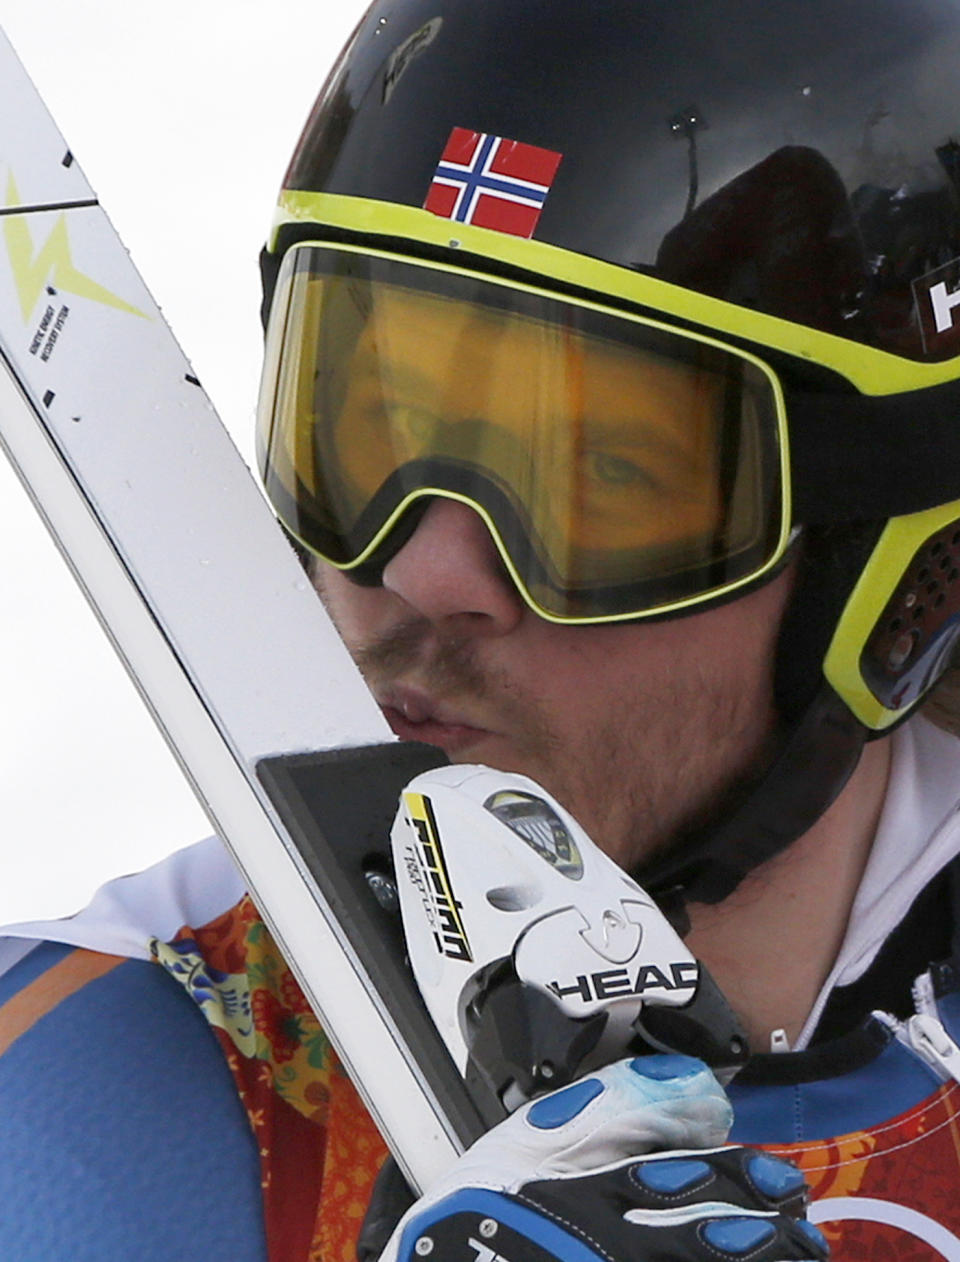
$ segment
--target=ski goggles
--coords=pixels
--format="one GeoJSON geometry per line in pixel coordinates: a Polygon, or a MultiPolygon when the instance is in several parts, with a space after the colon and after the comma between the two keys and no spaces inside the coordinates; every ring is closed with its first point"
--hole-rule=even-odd
{"type": "Polygon", "coordinates": [[[778,380],[769,367],[746,351],[599,303],[444,265],[351,246],[301,243],[288,250],[280,271],[270,319],[258,420],[258,458],[267,494],[286,529],[313,553],[362,582],[378,582],[384,564],[407,541],[432,498],[444,497],[469,505],[485,521],[510,579],[529,606],[548,621],[592,623],[671,613],[723,598],[767,575],[783,557],[789,537],[785,412],[778,380]]]}

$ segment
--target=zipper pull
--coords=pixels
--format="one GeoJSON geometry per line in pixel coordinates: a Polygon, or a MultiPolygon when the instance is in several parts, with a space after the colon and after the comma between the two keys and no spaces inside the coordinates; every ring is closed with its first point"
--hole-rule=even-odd
{"type": "Polygon", "coordinates": [[[929,970],[917,976],[912,986],[912,994],[915,1010],[918,1014],[937,1017],[937,1008],[932,977],[929,970]]]}
{"type": "Polygon", "coordinates": [[[944,1081],[952,1079],[960,1084],[960,1049],[947,1032],[937,1017],[925,1012],[914,1014],[903,1026],[904,1042],[928,1064],[939,1072],[944,1081]]]}

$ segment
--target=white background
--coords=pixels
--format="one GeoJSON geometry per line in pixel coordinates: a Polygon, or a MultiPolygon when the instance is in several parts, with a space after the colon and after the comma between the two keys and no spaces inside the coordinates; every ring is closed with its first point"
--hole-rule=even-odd
{"type": "MultiPolygon", "coordinates": [[[[258,254],[289,153],[330,65],[365,7],[363,0],[44,0],[0,0],[0,20],[249,464],[252,459],[252,427],[260,358],[258,254]]],[[[0,923],[68,914],[84,904],[104,879],[138,869],[210,831],[159,734],[0,453],[0,923]]]]}

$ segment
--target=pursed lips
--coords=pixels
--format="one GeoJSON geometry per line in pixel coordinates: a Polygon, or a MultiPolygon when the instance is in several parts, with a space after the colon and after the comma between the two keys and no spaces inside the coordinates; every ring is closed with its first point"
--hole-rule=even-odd
{"type": "Polygon", "coordinates": [[[433,699],[429,695],[418,690],[404,687],[388,689],[378,694],[377,700],[394,733],[402,739],[420,741],[439,746],[451,755],[492,734],[489,729],[481,726],[468,715],[433,699]]]}

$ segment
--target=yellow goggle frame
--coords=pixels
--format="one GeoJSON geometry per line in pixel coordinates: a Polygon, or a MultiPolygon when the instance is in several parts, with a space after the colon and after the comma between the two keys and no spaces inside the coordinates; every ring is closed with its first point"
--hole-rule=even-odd
{"type": "MultiPolygon", "coordinates": [[[[289,532],[306,547],[343,571],[363,574],[377,555],[382,555],[410,510],[422,501],[439,496],[467,504],[483,518],[513,583],[530,608],[550,622],[585,624],[670,615],[723,600],[767,578],[783,560],[791,535],[786,417],[782,392],[775,372],[758,357],[703,334],[681,330],[665,322],[596,301],[439,262],[421,260],[389,251],[318,240],[300,241],[287,252],[272,313],[259,415],[258,440],[260,462],[268,493],[289,532]],[[336,376],[336,359],[344,357],[336,332],[324,334],[334,317],[317,312],[324,302],[323,287],[335,284],[312,269],[336,266],[356,269],[347,283],[352,293],[366,283],[356,278],[366,267],[379,267],[434,286],[479,287],[489,304],[452,303],[449,293],[430,299],[405,291],[411,317],[423,316],[424,302],[446,303],[444,309],[431,312],[433,339],[442,338],[451,320],[472,316],[474,339],[478,336],[476,325],[493,323],[490,294],[499,302],[532,304],[536,311],[560,307],[578,320],[598,320],[642,344],[614,358],[609,340],[571,334],[568,324],[545,319],[536,326],[540,336],[534,338],[534,359],[545,329],[562,341],[567,358],[571,339],[579,351],[577,384],[589,396],[591,354],[612,372],[638,366],[636,393],[627,399],[633,412],[654,414],[668,391],[678,395],[668,401],[680,415],[664,422],[690,428],[697,399],[704,396],[701,378],[736,374],[741,394],[762,398],[762,423],[768,431],[752,456],[760,462],[759,447],[764,448],[765,485],[775,487],[774,504],[765,505],[770,492],[752,497],[764,500],[763,521],[754,527],[750,548],[729,542],[727,554],[716,551],[681,564],[661,559],[677,539],[649,539],[656,522],[632,528],[633,535],[645,536],[630,553],[623,540],[625,526],[614,536],[628,566],[638,557],[636,577],[622,574],[602,580],[590,566],[612,565],[618,551],[609,548],[602,564],[596,545],[584,577],[572,578],[572,565],[553,565],[553,579],[535,580],[532,575],[545,572],[563,550],[542,543],[557,533],[539,529],[552,501],[562,498],[542,472],[548,461],[537,461],[538,450],[529,458],[525,481],[492,458],[488,463],[492,475],[462,482],[464,460],[453,474],[441,450],[423,452],[428,459],[416,461],[413,449],[403,457],[393,455],[376,477],[371,476],[358,503],[377,502],[371,526],[365,526],[349,544],[326,538],[323,525],[309,526],[326,517],[337,494],[329,489],[319,492],[324,507],[311,513],[302,504],[316,495],[316,481],[325,487],[324,474],[316,475],[315,431],[338,426],[352,434],[353,456],[339,461],[362,484],[363,449],[379,444],[399,448],[396,423],[388,437],[361,430],[369,405],[355,407],[350,427],[325,417],[329,408],[315,402],[316,383],[336,376]],[[650,597],[659,575],[643,575],[643,564],[680,567],[662,579],[660,595],[650,597]],[[323,342],[326,360],[312,359],[311,341],[323,342]],[[400,480],[400,487],[378,492],[387,473],[400,480]],[[418,466],[413,482],[403,480],[405,461],[418,466]],[[696,378],[701,394],[684,393],[692,376],[696,378]],[[666,355],[650,352],[650,343],[669,348],[666,355]],[[533,537],[535,546],[525,549],[520,541],[533,537]],[[537,488],[537,476],[548,482],[545,491],[537,488]],[[715,581],[719,574],[735,574],[728,580],[715,581]],[[665,386],[662,375],[673,372],[672,380],[665,386]],[[641,406],[633,401],[647,390],[641,406]],[[511,513],[510,498],[520,513],[511,513]],[[526,526],[516,527],[521,516],[526,526]]],[[[454,361],[446,382],[446,403],[455,412],[466,412],[482,392],[481,380],[485,367],[504,376],[502,343],[528,336],[532,322],[503,315],[498,309],[495,338],[471,389],[460,387],[458,400],[450,405],[451,382],[465,371],[462,361],[454,361]]],[[[439,357],[433,346],[421,355],[410,332],[403,334],[403,320],[394,320],[395,329],[379,329],[370,344],[403,342],[400,376],[429,371],[431,359],[439,357]]],[[[399,299],[395,285],[371,286],[360,304],[367,313],[378,299],[381,306],[399,299]]],[[[532,365],[541,378],[562,374],[566,361],[560,354],[554,359],[532,365]]],[[[349,534],[360,511],[338,506],[338,520],[349,534]]],[[[508,377],[519,390],[524,366],[515,354],[508,377]]],[[[700,442],[721,441],[719,396],[714,402],[718,434],[700,442]]],[[[586,497],[579,482],[567,498],[578,505],[586,497]]],[[[725,541],[732,539],[741,523],[725,521],[725,541]]],[[[353,354],[363,363],[373,355],[369,347],[353,354]]],[[[683,518],[676,528],[690,532],[694,528],[683,518]]],[[[695,505],[687,511],[704,518],[706,511],[695,505]]],[[[608,391],[597,411],[611,407],[608,391]]],[[[702,485],[704,503],[715,488],[702,485]]],[[[642,516],[643,501],[621,499],[620,503],[638,504],[642,516]]],[[[351,315],[340,303],[341,324],[351,315]]],[[[342,377],[357,369],[340,367],[342,377]]],[[[565,537],[568,554],[577,551],[565,537]]],[[[750,494],[739,494],[740,503],[750,499],[750,494]]],[[[340,439],[338,449],[351,445],[340,439]]],[[[328,468],[338,463],[328,457],[328,468]]]]}

